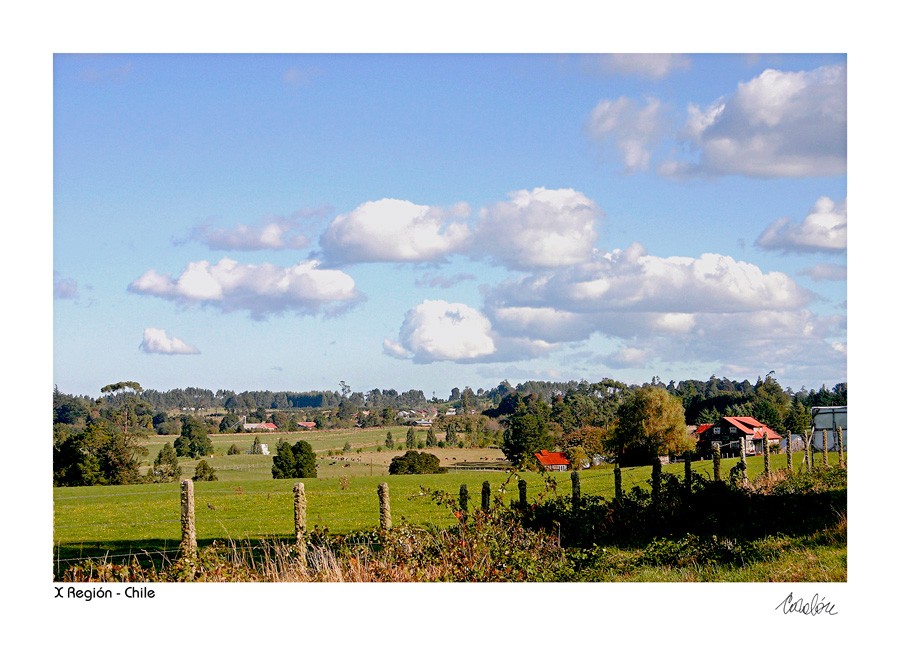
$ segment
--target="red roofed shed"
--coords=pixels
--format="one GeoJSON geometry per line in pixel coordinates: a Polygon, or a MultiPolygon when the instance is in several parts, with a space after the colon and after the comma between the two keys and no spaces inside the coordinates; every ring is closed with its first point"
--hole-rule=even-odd
{"type": "Polygon", "coordinates": [[[549,452],[546,450],[542,450],[534,455],[537,459],[546,470],[553,471],[566,471],[570,465],[570,461],[560,452],[549,452]]]}

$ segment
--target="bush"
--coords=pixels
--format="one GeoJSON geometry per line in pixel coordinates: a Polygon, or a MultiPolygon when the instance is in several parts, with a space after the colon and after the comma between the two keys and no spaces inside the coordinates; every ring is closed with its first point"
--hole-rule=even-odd
{"type": "Polygon", "coordinates": [[[393,458],[389,468],[389,474],[427,474],[446,473],[448,469],[440,467],[440,462],[438,458],[432,454],[412,450],[401,456],[393,458]]]}
{"type": "Polygon", "coordinates": [[[237,444],[232,444],[227,451],[227,455],[236,455],[241,453],[241,451],[237,444]]]}
{"type": "Polygon", "coordinates": [[[214,468],[208,464],[206,460],[201,459],[196,466],[194,475],[191,480],[198,481],[213,481],[217,480],[214,468]]]}
{"type": "Polygon", "coordinates": [[[181,474],[181,469],[179,465],[177,456],[174,449],[170,443],[165,443],[163,447],[158,454],[151,468],[148,472],[148,479],[156,483],[178,481],[181,474]]]}

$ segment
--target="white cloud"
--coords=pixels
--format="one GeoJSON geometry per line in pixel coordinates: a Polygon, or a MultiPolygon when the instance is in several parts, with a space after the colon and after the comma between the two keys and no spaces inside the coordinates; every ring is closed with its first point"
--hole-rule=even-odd
{"type": "Polygon", "coordinates": [[[606,364],[615,369],[632,368],[643,368],[647,363],[650,356],[648,351],[642,349],[631,347],[623,347],[612,354],[601,358],[606,364]]]}
{"type": "Polygon", "coordinates": [[[416,204],[405,200],[393,199],[383,199],[365,203],[348,213],[337,216],[320,239],[326,260],[338,263],[347,263],[373,261],[410,262],[439,261],[458,251],[466,245],[470,236],[469,227],[461,220],[468,216],[470,208],[462,202],[448,210],[416,204]]]}
{"type": "Polygon", "coordinates": [[[763,308],[789,310],[804,306],[811,295],[782,272],[764,273],[758,266],[723,255],[707,253],[697,258],[683,257],[661,258],[647,254],[641,245],[634,244],[628,248],[597,256],[589,263],[500,285],[489,293],[489,305],[501,307],[528,306],[543,306],[576,313],[615,312],[621,311],[667,313],[724,312],[756,311],[763,308]]]}
{"type": "Polygon", "coordinates": [[[228,258],[224,258],[212,265],[207,261],[190,262],[178,278],[149,270],[129,285],[129,291],[171,300],[181,304],[197,304],[215,306],[225,312],[248,310],[255,319],[261,319],[268,315],[291,311],[304,314],[330,313],[344,310],[361,298],[350,275],[338,270],[320,269],[318,260],[310,260],[285,268],[269,264],[254,265],[242,264],[228,258]]]}
{"type": "Polygon", "coordinates": [[[784,217],[773,222],[757,239],[756,245],[762,248],[787,252],[844,252],[847,247],[847,212],[846,201],[836,203],[828,197],[821,197],[803,221],[798,224],[791,222],[790,218],[784,217]]]}
{"type": "Polygon", "coordinates": [[[598,103],[593,110],[587,124],[587,132],[597,141],[613,140],[618,148],[626,170],[632,172],[649,169],[653,149],[659,140],[661,133],[662,105],[657,98],[646,98],[644,107],[639,107],[631,98],[621,97],[616,100],[604,100],[598,103]]]}
{"type": "Polygon", "coordinates": [[[268,221],[255,226],[240,224],[232,228],[219,228],[207,223],[199,226],[194,231],[192,238],[205,243],[211,250],[229,250],[240,251],[298,249],[306,247],[309,243],[308,238],[298,232],[299,226],[298,221],[279,218],[268,221]]]}
{"type": "Polygon", "coordinates": [[[642,77],[657,80],[664,78],[674,71],[690,68],[690,60],[686,55],[678,54],[648,53],[629,53],[612,54],[587,56],[584,60],[590,67],[597,67],[603,73],[642,77]]]}
{"type": "Polygon", "coordinates": [[[169,337],[165,330],[148,326],[144,331],[143,338],[139,348],[146,353],[151,354],[178,355],[183,355],[200,354],[199,350],[195,347],[186,343],[182,340],[176,337],[169,337]]]}
{"type": "Polygon", "coordinates": [[[791,177],[841,175],[846,173],[847,131],[847,79],[845,66],[829,66],[810,71],[788,72],[769,69],[748,82],[740,83],[733,96],[718,100],[705,109],[691,105],[685,133],[700,154],[696,162],[668,161],[660,169],[661,173],[674,176],[699,174],[716,175],[736,174],[757,177],[791,177]]]}
{"type": "Polygon", "coordinates": [[[798,273],[801,275],[806,276],[816,281],[842,281],[847,279],[847,273],[848,269],[846,265],[820,264],[803,270],[798,273]]]}
{"type": "Polygon", "coordinates": [[[581,193],[572,189],[547,189],[542,187],[531,190],[521,190],[510,193],[508,201],[498,203],[482,209],[476,230],[474,252],[514,269],[549,268],[577,264],[590,258],[597,237],[596,222],[601,214],[594,202],[581,193]]]}
{"type": "Polygon", "coordinates": [[[462,303],[451,303],[441,300],[426,300],[407,312],[399,333],[399,342],[388,339],[384,341],[385,354],[402,358],[412,358],[414,362],[424,363],[436,361],[461,361],[481,359],[496,352],[490,321],[478,311],[462,303]]]}

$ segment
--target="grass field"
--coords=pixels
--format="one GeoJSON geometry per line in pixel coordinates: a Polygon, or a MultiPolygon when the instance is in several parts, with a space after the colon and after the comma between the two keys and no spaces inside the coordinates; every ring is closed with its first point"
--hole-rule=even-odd
{"type": "MultiPolygon", "coordinates": [[[[307,498],[307,527],[322,527],[335,534],[374,529],[378,524],[377,484],[389,483],[393,521],[449,525],[454,519],[446,506],[439,506],[421,494],[421,486],[458,495],[460,484],[467,484],[471,503],[479,506],[482,482],[488,480],[495,494],[510,475],[497,471],[462,471],[430,476],[387,476],[387,465],[400,451],[376,451],[390,429],[396,442],[405,439],[405,428],[360,429],[288,435],[284,438],[292,442],[302,438],[310,442],[317,454],[319,478],[303,480],[307,498]],[[348,440],[353,451],[326,457],[327,450],[341,450],[348,440]]],[[[177,483],[126,486],[54,488],[54,556],[59,562],[85,556],[116,556],[143,551],[172,551],[180,540],[180,489],[177,483]]],[[[249,455],[223,455],[232,443],[246,451],[254,439],[252,433],[212,436],[217,451],[210,460],[219,480],[195,483],[197,538],[201,544],[215,540],[252,541],[271,538],[290,538],[293,533],[293,480],[271,479],[271,456],[249,455]]],[[[504,457],[498,449],[435,448],[428,450],[441,458],[443,466],[463,462],[493,464],[504,457]]],[[[582,471],[582,493],[610,498],[614,495],[613,469],[609,466],[582,471]]],[[[623,487],[648,483],[651,467],[623,468],[623,487]]],[[[535,473],[524,473],[530,498],[547,491],[543,477],[535,473]]],[[[569,473],[550,473],[561,496],[572,492],[569,473]]],[[[155,436],[147,442],[149,463],[165,442],[174,441],[174,436],[155,436]]],[[[712,461],[698,461],[692,464],[693,473],[712,477],[712,461]]],[[[751,478],[762,472],[762,456],[748,458],[748,472],[751,478]]],[[[273,452],[280,435],[261,434],[260,439],[273,452]]],[[[181,459],[183,478],[191,477],[195,462],[181,459]]],[[[784,454],[771,457],[773,469],[787,467],[784,454]]],[[[722,460],[722,472],[724,479],[738,458],[722,460]]],[[[506,503],[518,495],[515,480],[507,487],[506,503]]],[[[664,466],[665,472],[683,475],[682,463],[664,466]]],[[[795,470],[803,465],[800,453],[794,455],[795,470]]]]}

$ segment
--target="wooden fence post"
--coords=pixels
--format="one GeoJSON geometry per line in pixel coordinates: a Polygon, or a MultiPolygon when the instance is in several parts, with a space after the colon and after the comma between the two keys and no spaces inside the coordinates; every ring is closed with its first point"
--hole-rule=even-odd
{"type": "Polygon", "coordinates": [[[713,460],[713,470],[714,480],[719,483],[722,480],[721,475],[721,446],[719,442],[713,442],[712,446],[713,460]]]}
{"type": "Polygon", "coordinates": [[[581,488],[579,472],[576,470],[571,472],[572,492],[572,501],[573,509],[577,509],[579,507],[581,500],[581,488]]]}
{"type": "Polygon", "coordinates": [[[621,469],[617,461],[613,471],[614,472],[615,498],[617,502],[621,502],[623,496],[622,487],[622,474],[621,469]]]}
{"type": "Polygon", "coordinates": [[[519,507],[523,510],[527,507],[527,482],[523,479],[518,480],[519,502],[519,507]]]}
{"type": "Polygon", "coordinates": [[[487,513],[490,509],[490,502],[491,492],[490,485],[489,481],[484,481],[482,485],[481,500],[481,506],[483,511],[487,513]]]}
{"type": "Polygon", "coordinates": [[[813,456],[812,451],[812,438],[813,434],[811,429],[804,432],[805,458],[805,463],[807,474],[812,471],[813,456]]]}
{"type": "Polygon", "coordinates": [[[844,454],[843,443],[843,436],[842,427],[838,426],[836,430],[838,450],[838,461],[839,467],[844,468],[845,466],[844,454]]]}
{"type": "Polygon", "coordinates": [[[740,454],[741,476],[741,480],[742,486],[746,486],[748,482],[747,468],[746,463],[746,436],[742,436],[740,439],[740,454]]]}
{"type": "Polygon", "coordinates": [[[770,462],[769,441],[766,433],[764,432],[762,433],[763,439],[762,443],[763,445],[764,469],[764,474],[767,478],[770,473],[770,462]]]}
{"type": "Polygon", "coordinates": [[[383,530],[389,530],[392,526],[390,507],[389,492],[387,483],[380,483],[377,490],[380,504],[380,528],[383,530]]]}
{"type": "Polygon", "coordinates": [[[787,444],[786,451],[787,469],[789,474],[793,472],[792,453],[792,439],[790,430],[787,435],[787,444]]]}
{"type": "Polygon", "coordinates": [[[463,521],[464,520],[468,511],[468,500],[469,496],[466,484],[461,484],[459,491],[459,507],[462,514],[463,521]]]}
{"type": "Polygon", "coordinates": [[[827,429],[823,429],[822,434],[822,453],[823,465],[826,469],[829,468],[827,439],[828,433],[827,429]]]}
{"type": "Polygon", "coordinates": [[[294,486],[293,490],[294,494],[294,521],[296,544],[301,554],[300,560],[305,563],[306,539],[306,512],[307,504],[305,494],[305,487],[303,483],[298,482],[294,486]]]}
{"type": "Polygon", "coordinates": [[[181,518],[182,536],[180,548],[180,556],[192,556],[196,555],[197,549],[194,502],[193,480],[186,479],[181,482],[181,518]]]}

